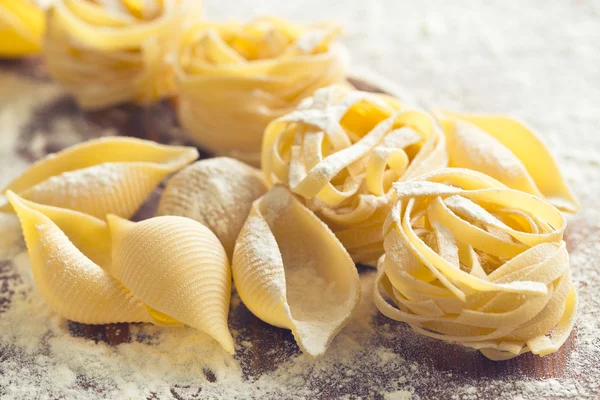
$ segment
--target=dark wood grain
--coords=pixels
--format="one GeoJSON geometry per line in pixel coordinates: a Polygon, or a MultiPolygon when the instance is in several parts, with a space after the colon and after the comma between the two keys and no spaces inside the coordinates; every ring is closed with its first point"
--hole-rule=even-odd
{"type": "MultiPolygon", "coordinates": [[[[406,325],[392,321],[379,314],[373,323],[395,333],[380,340],[384,346],[392,348],[409,362],[417,362],[442,376],[451,376],[453,385],[474,384],[481,390],[477,398],[495,398],[503,393],[495,387],[486,387],[485,382],[489,379],[507,381],[528,378],[566,378],[584,380],[577,371],[569,368],[568,356],[575,348],[576,329],[568,341],[557,353],[541,358],[529,353],[508,361],[492,362],[477,352],[468,350],[456,345],[445,344],[425,337],[419,337],[406,325]]],[[[22,128],[16,151],[24,159],[31,162],[40,156],[39,151],[33,151],[29,146],[36,131],[53,132],[49,127],[57,117],[68,118],[81,125],[79,141],[95,137],[107,128],[113,128],[118,134],[149,139],[164,143],[190,144],[184,136],[173,133],[178,131],[175,114],[171,102],[165,101],[148,108],[126,105],[91,113],[82,112],[70,98],[66,95],[34,111],[34,116],[28,124],[22,128]]],[[[257,377],[276,368],[282,361],[298,354],[299,350],[290,332],[270,326],[258,319],[243,304],[232,309],[229,318],[230,326],[234,329],[244,329],[245,339],[252,342],[252,348],[241,351],[238,356],[243,372],[248,377],[257,377]],[[272,353],[264,350],[276,348],[272,353]]],[[[114,346],[134,340],[131,336],[128,324],[90,325],[68,322],[68,331],[74,336],[107,343],[114,346]]],[[[0,61],[0,68],[34,79],[47,80],[43,67],[37,61],[0,61]]],[[[416,393],[423,398],[449,398],[448,386],[442,378],[438,384],[416,387],[416,393]]],[[[366,392],[359,386],[342,388],[325,383],[321,388],[321,398],[333,398],[350,390],[356,397],[366,392]]],[[[140,209],[134,219],[139,220],[152,216],[160,196],[160,187],[140,209]]],[[[50,136],[43,150],[44,154],[53,153],[71,144],[50,136]]],[[[382,90],[362,82],[352,81],[357,88],[377,92],[382,90]]],[[[381,379],[393,379],[393,370],[388,377],[375,377],[364,371],[364,379],[374,381],[381,379]]],[[[3,274],[0,283],[0,291],[7,290],[6,280],[11,279],[11,274],[3,274]]],[[[207,381],[213,381],[217,379],[213,371],[205,370],[207,381]]],[[[174,399],[184,399],[175,386],[171,392],[174,399]]],[[[210,157],[210,153],[201,149],[202,157],[210,157]]],[[[0,313],[8,306],[0,301],[0,313]]],[[[82,380],[81,386],[94,384],[82,380]]],[[[0,263],[0,269],[7,268],[6,263],[0,263]]],[[[361,267],[361,274],[367,273],[367,269],[361,267]]]]}

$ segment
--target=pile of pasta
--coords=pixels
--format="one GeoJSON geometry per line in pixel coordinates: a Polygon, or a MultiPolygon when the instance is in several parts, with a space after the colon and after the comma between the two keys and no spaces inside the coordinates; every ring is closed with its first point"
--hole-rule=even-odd
{"type": "Polygon", "coordinates": [[[263,131],[269,122],[293,110],[302,99],[312,94],[316,89],[345,80],[347,57],[346,49],[336,40],[340,30],[337,25],[327,24],[305,27],[298,26],[280,19],[262,17],[248,23],[200,24],[187,31],[180,42],[175,67],[177,79],[178,113],[181,124],[197,143],[218,155],[228,155],[256,165],[260,158],[263,131]]]}
{"type": "Polygon", "coordinates": [[[567,224],[563,213],[575,213],[580,208],[547,148],[527,126],[508,117],[439,111],[432,113],[388,95],[358,91],[346,83],[347,52],[337,39],[341,30],[334,24],[298,26],[276,18],[259,18],[246,24],[198,22],[196,2],[182,0],[55,0],[46,15],[28,0],[8,0],[0,4],[0,56],[23,56],[39,51],[43,29],[47,29],[43,51],[50,74],[67,88],[84,109],[97,109],[125,102],[147,104],[166,96],[176,96],[179,121],[198,144],[216,154],[235,157],[249,164],[225,156],[191,163],[199,156],[195,148],[163,145],[131,138],[107,138],[89,141],[40,160],[2,191],[0,211],[16,211],[22,226],[39,292],[61,316],[81,323],[146,322],[162,325],[189,325],[213,337],[227,352],[234,353],[234,343],[227,324],[232,278],[243,302],[257,317],[270,324],[290,330],[304,353],[320,356],[351,317],[362,296],[355,262],[378,267],[374,303],[385,316],[405,322],[421,334],[477,349],[490,359],[502,361],[530,351],[541,356],[557,351],[573,329],[577,304],[563,232],[567,224]],[[163,192],[156,216],[138,223],[129,220],[159,184],[172,175],[163,192]]]}
{"type": "Polygon", "coordinates": [[[167,61],[167,53],[173,48],[174,34],[180,26],[185,13],[194,13],[195,7],[190,6],[191,2],[182,0],[155,0],[147,1],[115,0],[100,2],[85,0],[56,0],[48,13],[47,29],[44,47],[44,57],[51,76],[64,86],[73,95],[80,106],[85,109],[97,109],[125,102],[147,104],[173,93],[172,71],[167,61]]]}
{"type": "Polygon", "coordinates": [[[267,127],[263,141],[262,168],[267,182],[283,184],[305,200],[306,204],[330,226],[356,262],[374,266],[383,252],[382,227],[394,201],[392,182],[411,179],[430,171],[447,166],[448,161],[444,135],[433,117],[423,110],[400,103],[398,99],[385,95],[357,91],[344,86],[334,85],[317,91],[314,96],[305,100],[295,111],[274,121],[267,127]]]}

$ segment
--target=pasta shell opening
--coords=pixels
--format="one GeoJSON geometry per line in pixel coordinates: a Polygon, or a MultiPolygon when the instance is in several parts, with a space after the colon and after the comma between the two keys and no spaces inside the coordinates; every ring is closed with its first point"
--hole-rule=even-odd
{"type": "MultiPolygon", "coordinates": [[[[109,137],[89,141],[69,148],[39,160],[19,177],[11,182],[3,191],[10,190],[25,198],[38,203],[76,210],[103,219],[107,213],[111,213],[125,217],[133,215],[147,197],[164,178],[196,159],[198,155],[196,148],[160,145],[150,141],[123,137],[109,137]]],[[[0,210],[10,211],[10,207],[7,203],[0,210]]]]}
{"type": "Polygon", "coordinates": [[[113,247],[113,263],[112,272],[133,294],[158,312],[206,333],[219,342],[227,352],[234,354],[234,345],[227,323],[231,290],[231,272],[225,251],[216,237],[208,228],[196,221],[184,217],[170,216],[157,217],[136,223],[126,220],[114,215],[109,215],[108,220],[111,232],[113,247]]]}
{"type": "Polygon", "coordinates": [[[90,324],[101,324],[123,322],[149,322],[151,318],[145,305],[137,299],[116,280],[77,247],[74,243],[81,245],[83,250],[98,261],[103,262],[107,260],[102,252],[106,250],[105,241],[109,239],[106,225],[92,217],[73,212],[35,204],[22,199],[10,190],[7,195],[20,220],[32,265],[34,278],[39,292],[57,313],[70,320],[90,324]],[[90,240],[89,234],[96,234],[97,247],[90,240]],[[68,235],[60,227],[64,228],[68,235]]]}
{"type": "Polygon", "coordinates": [[[291,329],[298,344],[303,351],[314,356],[323,354],[334,337],[349,319],[360,299],[360,282],[354,263],[337,238],[313,213],[299,202],[287,188],[276,186],[255,202],[248,218],[238,238],[234,252],[232,268],[236,288],[242,300],[255,315],[271,325],[291,329]]]}

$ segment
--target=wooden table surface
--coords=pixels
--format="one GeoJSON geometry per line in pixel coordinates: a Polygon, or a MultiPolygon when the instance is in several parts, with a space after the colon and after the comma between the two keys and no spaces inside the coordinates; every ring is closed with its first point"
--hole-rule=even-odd
{"type": "MultiPolygon", "coordinates": [[[[531,397],[533,392],[521,393],[521,385],[510,386],[511,382],[543,382],[553,378],[577,389],[568,397],[589,397],[600,396],[600,341],[595,338],[597,351],[588,345],[585,355],[574,357],[582,340],[577,326],[565,345],[557,353],[541,358],[527,353],[510,361],[494,362],[473,351],[425,338],[419,338],[405,325],[391,321],[380,315],[375,318],[374,326],[385,326],[398,334],[381,338],[381,343],[393,350],[409,362],[420,364],[431,377],[421,377],[412,384],[416,398],[495,398],[501,396],[506,398],[531,397]]],[[[14,151],[26,162],[32,162],[42,155],[58,151],[68,143],[60,139],[61,131],[52,128],[53,121],[64,118],[85,122],[85,128],[79,132],[80,137],[69,142],[86,140],[95,137],[101,131],[112,128],[119,134],[140,137],[164,143],[185,143],[186,141],[174,127],[176,123],[171,103],[164,102],[148,109],[127,105],[106,111],[83,113],[69,96],[65,94],[35,110],[31,119],[21,127],[14,151]],[[41,133],[49,135],[42,148],[32,145],[35,136],[41,133]]],[[[230,324],[232,328],[243,327],[245,339],[253,343],[252,348],[237,356],[246,376],[252,378],[272,370],[284,360],[300,353],[289,331],[269,326],[252,315],[243,305],[231,309],[230,324]],[[277,352],[264,352],[275,347],[277,352]]],[[[381,394],[374,393],[370,388],[385,380],[398,378],[393,371],[378,371],[363,371],[363,376],[352,383],[340,384],[333,375],[330,379],[314,376],[314,383],[319,389],[316,398],[333,398],[343,395],[370,398],[382,398],[381,394]]],[[[72,336],[87,338],[92,341],[102,341],[114,346],[131,341],[128,324],[94,326],[68,322],[68,329],[72,336]]],[[[48,82],[43,66],[34,61],[1,61],[0,70],[25,79],[43,82],[48,82]]],[[[597,308],[585,306],[600,288],[600,262],[592,266],[573,266],[589,268],[597,273],[587,273],[593,280],[586,282],[576,281],[586,318],[598,318],[597,308]]],[[[575,218],[569,227],[566,239],[579,229],[590,229],[585,218],[575,218]]],[[[151,216],[158,197],[156,193],[137,215],[138,219],[151,216]]],[[[13,279],[11,261],[0,261],[2,280],[13,279]]],[[[555,393],[539,392],[541,398],[562,398],[566,395],[559,390],[555,393]]],[[[205,370],[206,379],[212,383],[217,379],[213,371],[205,370]]],[[[366,83],[353,82],[362,89],[379,90],[366,83]]],[[[173,399],[187,398],[172,389],[173,399]]],[[[370,269],[359,267],[362,275],[368,274],[370,269]]],[[[0,303],[0,313],[10,305],[0,303]]],[[[2,355],[4,343],[0,343],[0,360],[2,355]]],[[[576,250],[577,245],[569,242],[569,247],[576,250]]],[[[210,157],[208,153],[202,151],[202,157],[210,157]]],[[[8,285],[0,283],[0,291],[8,285]]],[[[598,234],[593,232],[593,238],[598,238],[598,234]]],[[[8,106],[0,103],[0,109],[8,106]]]]}

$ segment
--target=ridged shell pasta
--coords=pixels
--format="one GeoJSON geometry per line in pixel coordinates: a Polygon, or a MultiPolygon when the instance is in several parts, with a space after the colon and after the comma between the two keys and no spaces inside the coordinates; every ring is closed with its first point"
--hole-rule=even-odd
{"type": "Polygon", "coordinates": [[[49,206],[40,205],[21,198],[10,191],[8,196],[20,219],[31,261],[36,285],[42,296],[58,314],[66,318],[78,322],[90,324],[99,324],[123,322],[152,322],[152,317],[148,308],[105,270],[110,264],[110,255],[111,239],[106,222],[81,213],[49,206]]]}
{"type": "Polygon", "coordinates": [[[186,217],[196,220],[206,226],[217,236],[231,259],[235,242],[252,206],[253,202],[264,194],[267,190],[261,171],[247,165],[237,160],[225,157],[220,157],[199,161],[183,169],[170,179],[162,195],[158,210],[156,215],[174,215],[186,217]]]}
{"type": "Polygon", "coordinates": [[[0,57],[21,57],[34,54],[40,51],[42,37],[45,27],[44,12],[36,5],[34,1],[24,0],[3,0],[0,4],[0,57]]]}
{"type": "Polygon", "coordinates": [[[489,115],[463,114],[446,111],[439,113],[438,117],[447,135],[449,158],[449,166],[476,170],[485,173],[512,188],[530,193],[545,198],[562,211],[573,213],[579,210],[579,204],[565,182],[553,157],[540,139],[525,125],[508,117],[489,115]]]}
{"type": "Polygon", "coordinates": [[[227,323],[231,290],[231,271],[225,251],[216,237],[208,228],[196,221],[184,217],[170,216],[156,217],[135,223],[110,214],[108,220],[112,237],[112,261],[111,272],[118,280],[147,305],[172,318],[206,333],[220,343],[227,352],[234,354],[234,345],[227,323]]]}
{"type": "Polygon", "coordinates": [[[94,2],[86,0],[55,0],[48,16],[48,25],[44,48],[47,67],[51,75],[72,93],[80,106],[86,109],[98,109],[125,102],[149,103],[173,92],[171,71],[164,59],[174,37],[173,32],[179,27],[189,2],[176,0],[155,0],[145,1],[113,0],[102,2],[94,2]]]}
{"type": "MultiPolygon", "coordinates": [[[[134,214],[147,197],[164,178],[196,159],[198,154],[196,149],[189,147],[170,146],[160,145],[150,141],[123,137],[107,137],[86,142],[45,157],[34,164],[24,173],[8,185],[2,192],[10,190],[29,200],[39,203],[76,210],[103,219],[109,212],[127,218],[134,214]]],[[[5,205],[1,210],[8,210],[5,205]]]]}
{"type": "Polygon", "coordinates": [[[576,312],[577,296],[571,280],[569,258],[562,236],[567,223],[561,212],[542,198],[509,188],[489,176],[465,169],[444,169],[408,181],[394,184],[398,199],[384,226],[386,254],[379,261],[375,302],[380,311],[390,318],[408,323],[418,332],[431,337],[478,349],[487,357],[494,360],[508,359],[529,351],[542,356],[556,351],[567,339],[573,327],[576,312]],[[380,292],[386,292],[396,307],[385,301],[380,292]]]}
{"type": "Polygon", "coordinates": [[[392,183],[398,180],[405,180],[445,166],[447,162],[444,136],[433,118],[424,111],[404,106],[392,97],[353,90],[335,85],[318,90],[313,97],[306,100],[293,112],[272,122],[265,131],[262,156],[262,169],[269,184],[282,183],[308,201],[308,205],[331,227],[356,262],[374,265],[383,251],[382,225],[393,203],[392,183]]]}
{"type": "Polygon", "coordinates": [[[312,94],[316,89],[345,80],[347,52],[337,40],[339,28],[332,24],[301,27],[279,19],[262,17],[247,24],[234,23],[220,24],[201,24],[188,31],[182,39],[175,69],[179,96],[178,109],[179,119],[182,125],[198,144],[219,155],[227,155],[257,165],[260,158],[261,142],[264,130],[269,122],[293,110],[302,99],[312,94]]]}
{"type": "Polygon", "coordinates": [[[274,326],[290,329],[302,351],[314,356],[323,354],[331,341],[349,319],[360,298],[360,284],[357,271],[349,255],[331,231],[310,210],[305,207],[284,187],[276,186],[255,202],[235,246],[232,268],[236,288],[243,302],[257,317],[274,326]]]}

